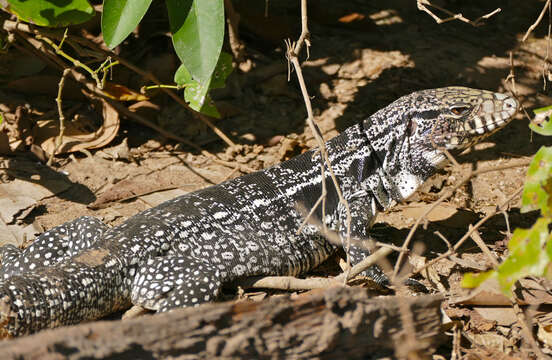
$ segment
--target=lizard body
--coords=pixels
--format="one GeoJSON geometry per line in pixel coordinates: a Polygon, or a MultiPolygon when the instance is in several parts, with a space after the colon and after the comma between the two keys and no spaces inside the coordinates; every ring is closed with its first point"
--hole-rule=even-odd
{"type": "MultiPolygon", "coordinates": [[[[82,217],[54,228],[38,236],[30,246],[22,251],[12,246],[0,247],[0,336],[16,336],[34,332],[44,328],[72,324],[101,317],[134,304],[160,312],[215,300],[223,284],[245,277],[263,275],[298,275],[316,267],[338,248],[322,236],[317,226],[308,224],[298,232],[303,217],[296,205],[311,208],[321,194],[322,182],[326,182],[328,191],[324,212],[319,208],[313,213],[316,220],[343,235],[346,230],[346,213],[327,171],[325,180],[320,174],[320,153],[312,150],[297,157],[267,169],[184,195],[133,216],[120,225],[111,229],[93,217],[82,217]]],[[[368,230],[378,211],[386,209],[408,197],[446,161],[442,148],[450,150],[463,149],[504,126],[512,119],[518,108],[517,100],[503,94],[460,87],[421,90],[401,98],[326,143],[328,154],[341,190],[351,209],[351,236],[357,239],[368,239],[368,230]]],[[[353,265],[368,255],[361,247],[351,246],[350,254],[353,265]]],[[[367,272],[378,281],[385,281],[385,275],[376,266],[367,272]]]]}

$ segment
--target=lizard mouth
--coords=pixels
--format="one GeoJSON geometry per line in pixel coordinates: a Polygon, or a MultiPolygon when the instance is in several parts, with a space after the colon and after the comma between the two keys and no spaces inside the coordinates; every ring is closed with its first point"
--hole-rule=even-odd
{"type": "Polygon", "coordinates": [[[505,126],[512,121],[519,107],[519,103],[515,98],[502,94],[496,93],[494,102],[487,100],[483,103],[464,119],[460,119],[457,123],[454,130],[450,132],[446,132],[442,134],[443,144],[448,150],[468,147],[489,136],[505,126]]]}

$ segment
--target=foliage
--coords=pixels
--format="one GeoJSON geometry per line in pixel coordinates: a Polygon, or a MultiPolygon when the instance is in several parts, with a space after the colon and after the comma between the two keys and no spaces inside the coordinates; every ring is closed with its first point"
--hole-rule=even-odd
{"type": "Polygon", "coordinates": [[[103,9],[101,21],[102,34],[105,42],[111,50],[118,45],[136,28],[151,4],[152,0],[104,0],[103,5],[103,9]]]}
{"type": "MultiPolygon", "coordinates": [[[[226,78],[231,72],[231,55],[221,52],[224,39],[224,0],[166,0],[170,27],[175,51],[182,63],[175,75],[175,82],[180,87],[185,87],[184,97],[192,109],[217,118],[219,115],[208,94],[209,90],[218,87],[223,87],[226,78]]],[[[5,9],[15,14],[22,20],[42,26],[57,27],[80,24],[93,18],[94,10],[86,0],[68,0],[60,2],[37,0],[8,0],[5,9]]],[[[122,43],[141,21],[153,0],[104,0],[101,25],[103,38],[108,47],[112,49],[122,43]]]]}
{"type": "MultiPolygon", "coordinates": [[[[470,273],[465,275],[462,283],[463,287],[477,287],[485,280],[492,277],[496,277],[504,294],[511,294],[512,287],[516,281],[527,276],[544,276],[552,279],[552,234],[551,230],[552,220],[552,147],[542,146],[535,155],[528,169],[522,197],[522,212],[540,210],[540,217],[530,229],[516,229],[508,245],[509,255],[496,269],[476,275],[470,273]]],[[[532,123],[530,126],[532,130],[542,135],[552,135],[552,118],[538,124],[532,123]]],[[[536,115],[543,114],[550,115],[552,107],[535,110],[536,115]]]]}
{"type": "Polygon", "coordinates": [[[87,0],[72,0],[60,2],[56,1],[24,0],[7,0],[8,4],[5,9],[17,15],[21,20],[41,26],[54,27],[62,27],[70,25],[83,23],[91,19],[94,14],[94,10],[87,0]]]}

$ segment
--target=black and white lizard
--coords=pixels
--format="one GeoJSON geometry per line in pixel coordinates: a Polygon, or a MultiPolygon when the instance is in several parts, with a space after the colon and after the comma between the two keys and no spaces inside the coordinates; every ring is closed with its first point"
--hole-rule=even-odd
{"type": "MultiPolygon", "coordinates": [[[[54,228],[40,235],[24,251],[8,245],[0,249],[0,337],[10,337],[35,332],[41,329],[96,319],[134,304],[160,312],[215,300],[223,284],[244,277],[262,275],[298,275],[316,267],[338,248],[324,239],[316,225],[307,225],[297,234],[303,218],[296,204],[310,208],[321,195],[320,154],[312,150],[281,164],[179,197],[131,217],[119,226],[109,228],[94,217],[82,217],[54,228]]],[[[503,94],[460,87],[449,87],[419,91],[401,98],[327,142],[327,151],[342,192],[349,204],[352,217],[351,233],[354,238],[365,238],[377,212],[388,208],[408,197],[446,161],[442,149],[454,150],[466,148],[511,122],[519,103],[513,98],[503,94]]],[[[324,219],[320,210],[314,213],[318,221],[344,234],[346,213],[339,201],[331,180],[325,178],[328,189],[324,219]]],[[[352,263],[358,263],[368,253],[352,245],[350,252],[352,263]]],[[[368,273],[382,282],[383,274],[375,268],[368,273]]]]}

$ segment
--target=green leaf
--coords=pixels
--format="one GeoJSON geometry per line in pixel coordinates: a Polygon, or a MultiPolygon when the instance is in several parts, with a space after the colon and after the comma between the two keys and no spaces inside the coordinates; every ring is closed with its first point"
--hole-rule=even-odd
{"type": "Polygon", "coordinates": [[[214,117],[219,118],[220,116],[208,93],[209,90],[215,88],[220,88],[225,86],[225,80],[232,71],[232,56],[226,52],[221,52],[217,65],[209,82],[207,82],[211,85],[206,88],[200,85],[198,81],[194,80],[184,64],[179,67],[176,72],[174,78],[175,83],[182,86],[186,86],[184,93],[184,98],[189,104],[191,108],[204,114],[214,117]]]}
{"type": "Polygon", "coordinates": [[[193,80],[193,83],[185,88],[184,94],[184,98],[189,104],[191,108],[197,111],[206,115],[214,117],[219,118],[220,116],[212,100],[205,90],[197,81],[193,80]]]}
{"type": "Polygon", "coordinates": [[[225,85],[226,78],[230,75],[233,70],[232,65],[232,55],[225,52],[221,52],[220,56],[212,76],[211,84],[209,89],[223,88],[225,85]]]}
{"type": "Polygon", "coordinates": [[[496,277],[505,295],[510,295],[512,286],[517,281],[527,276],[536,276],[551,275],[550,264],[552,257],[552,234],[549,234],[548,229],[552,219],[546,218],[541,218],[529,229],[516,229],[508,245],[509,251],[509,255],[497,269],[477,274],[467,273],[462,280],[462,286],[469,288],[477,287],[486,280],[492,277],[496,277]]]}
{"type": "Polygon", "coordinates": [[[184,93],[184,98],[193,110],[197,111],[209,116],[219,118],[220,116],[210,97],[207,93],[206,89],[202,88],[200,84],[195,80],[193,80],[191,75],[184,65],[182,64],[177,70],[174,77],[175,83],[182,86],[186,86],[184,93]]]}
{"type": "Polygon", "coordinates": [[[175,73],[174,80],[175,83],[182,86],[190,83],[193,81],[191,75],[184,65],[185,64],[181,64],[175,73]]]}
{"type": "Polygon", "coordinates": [[[62,27],[70,25],[79,24],[87,21],[93,17],[95,12],[92,6],[85,0],[46,1],[42,0],[7,0],[8,6],[4,8],[12,13],[16,14],[21,20],[41,26],[54,27],[62,27]]]}
{"type": "Polygon", "coordinates": [[[173,44],[177,54],[184,65],[191,75],[193,79],[197,81],[206,92],[209,87],[208,83],[218,61],[224,38],[224,9],[223,0],[166,0],[170,24],[173,35],[173,44]]]}
{"type": "Polygon", "coordinates": [[[485,281],[491,277],[496,275],[496,271],[494,270],[490,270],[492,271],[489,271],[477,274],[471,273],[466,273],[463,278],[461,282],[461,286],[465,288],[474,288],[479,286],[485,281]]]}
{"type": "Polygon", "coordinates": [[[542,146],[535,155],[529,167],[524,187],[522,198],[522,206],[521,211],[524,212],[540,209],[543,216],[552,216],[552,147],[548,147],[542,146]]]}
{"type": "Polygon", "coordinates": [[[136,28],[151,4],[152,0],[104,0],[102,17],[101,21],[101,25],[104,42],[112,49],[118,45],[136,28]]]}
{"type": "Polygon", "coordinates": [[[512,285],[517,281],[522,278],[530,275],[535,276],[542,276],[546,273],[551,261],[549,248],[552,241],[552,234],[549,234],[548,229],[551,220],[546,218],[539,218],[535,224],[529,229],[516,229],[508,245],[509,251],[509,255],[497,269],[498,276],[498,280],[504,293],[508,294],[511,290],[512,285]]]}
{"type": "Polygon", "coordinates": [[[534,121],[529,124],[529,126],[533,131],[545,136],[552,136],[552,120],[550,116],[552,113],[552,106],[547,106],[549,107],[540,108],[533,111],[536,115],[534,121]]]}
{"type": "MultiPolygon", "coordinates": [[[[212,100],[208,94],[208,87],[203,87],[200,83],[193,79],[187,74],[182,76],[182,79],[186,79],[189,80],[181,84],[186,86],[184,93],[184,98],[189,104],[192,109],[206,115],[214,117],[219,118],[220,116],[212,100]]],[[[180,74],[184,74],[187,70],[180,70],[180,74]]],[[[185,69],[183,65],[180,67],[185,69]]]]}

